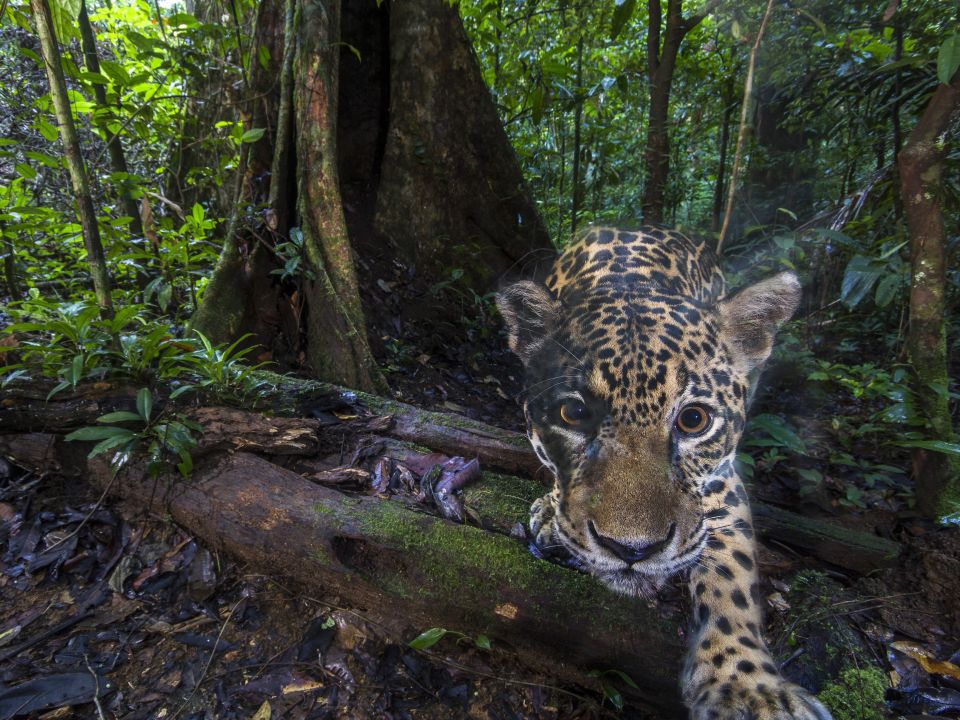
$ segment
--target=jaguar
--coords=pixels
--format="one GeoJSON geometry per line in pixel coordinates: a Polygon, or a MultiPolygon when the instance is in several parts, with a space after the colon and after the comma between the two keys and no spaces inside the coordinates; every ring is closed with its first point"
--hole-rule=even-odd
{"type": "Polygon", "coordinates": [[[594,227],[556,258],[544,284],[527,280],[505,287],[496,300],[506,325],[509,345],[524,365],[524,409],[530,443],[556,480],[551,491],[532,505],[529,526],[533,545],[542,555],[558,557],[594,575],[615,591],[649,597],[671,576],[683,574],[691,597],[689,644],[680,690],[694,720],[832,720],[815,696],[782,677],[763,637],[755,539],[747,493],[734,465],[752,383],[770,354],[777,330],[797,310],[801,289],[795,273],[783,272],[729,295],[716,255],[706,243],[672,230],[650,226],[634,230],[594,227]]]}

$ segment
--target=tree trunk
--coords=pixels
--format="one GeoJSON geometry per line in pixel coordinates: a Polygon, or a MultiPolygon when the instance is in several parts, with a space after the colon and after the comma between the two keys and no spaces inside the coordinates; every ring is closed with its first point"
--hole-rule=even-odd
{"type": "Polygon", "coordinates": [[[364,390],[385,389],[386,385],[369,348],[354,262],[341,198],[337,162],[337,111],[340,47],[340,9],[338,0],[328,0],[325,4],[303,0],[298,3],[300,22],[297,53],[294,63],[294,100],[297,147],[298,210],[306,255],[316,276],[307,283],[307,353],[309,362],[318,376],[364,390]]]}
{"type": "Polygon", "coordinates": [[[725,195],[724,191],[726,171],[726,163],[735,99],[733,77],[732,73],[724,84],[723,91],[724,110],[721,122],[718,167],[713,196],[711,230],[719,233],[722,219],[725,195]]]}
{"type": "Polygon", "coordinates": [[[646,147],[644,158],[645,180],[642,204],[644,222],[663,222],[665,197],[669,171],[670,150],[668,124],[670,95],[678,53],[682,42],[687,33],[695,27],[719,4],[719,0],[709,0],[700,13],[686,19],[682,18],[682,0],[668,0],[666,24],[661,48],[662,13],[661,0],[648,0],[647,62],[650,93],[646,147]]]}
{"type": "Polygon", "coordinates": [[[582,71],[583,47],[583,36],[581,32],[577,45],[576,84],[575,91],[576,97],[575,104],[572,166],[571,229],[571,236],[576,237],[578,225],[578,216],[581,210],[583,195],[583,182],[581,166],[582,162],[582,131],[584,94],[582,71]]]}
{"type": "Polygon", "coordinates": [[[79,142],[74,123],[61,62],[61,56],[48,0],[31,0],[31,6],[35,20],[52,99],[62,141],[74,195],[77,201],[81,227],[96,298],[104,316],[112,316],[113,311],[109,275],[101,242],[98,224],[79,142]]]}
{"type": "MultiPolygon", "coordinates": [[[[79,462],[96,486],[136,507],[165,515],[217,551],[226,552],[256,572],[293,580],[307,592],[337,596],[337,603],[374,610],[385,607],[412,634],[427,627],[440,626],[472,635],[486,633],[498,648],[509,648],[570,680],[582,680],[590,668],[615,668],[635,678],[640,687],[627,693],[658,709],[658,717],[683,718],[678,690],[682,641],[682,612],[677,605],[655,608],[642,599],[617,596],[593,578],[532,557],[523,543],[501,531],[522,517],[525,501],[505,505],[503,495],[484,489],[483,482],[495,482],[500,493],[518,494],[512,479],[490,476],[465,492],[474,518],[494,531],[453,523],[431,516],[413,497],[404,502],[362,492],[346,493],[323,485],[246,451],[214,455],[198,465],[188,482],[165,476],[155,479],[140,465],[131,465],[116,477],[104,461],[79,462]]],[[[46,436],[32,438],[36,447],[47,441],[46,460],[64,464],[75,461],[67,446],[46,436]]]]}
{"type": "MultiPolygon", "coordinates": [[[[422,321],[434,328],[461,317],[455,304],[430,292],[455,271],[459,290],[469,289],[482,298],[532,250],[551,248],[455,10],[442,0],[413,0],[391,4],[362,0],[342,6],[339,2],[299,3],[295,30],[290,13],[285,52],[271,52],[268,125],[274,130],[255,145],[274,149],[262,176],[271,178],[265,199],[254,201],[269,208],[239,243],[231,230],[219,265],[192,325],[217,341],[228,341],[249,330],[282,366],[308,366],[316,377],[367,390],[383,390],[385,386],[370,349],[360,289],[402,272],[405,293],[419,301],[404,304],[395,324],[422,321]],[[291,260],[300,262],[292,272],[284,269],[291,260]]],[[[274,18],[282,17],[277,0],[264,0],[274,18]]],[[[235,206],[250,207],[250,194],[235,206]]]]}
{"type": "MultiPolygon", "coordinates": [[[[273,183],[286,181],[269,176],[273,164],[272,139],[277,131],[275,125],[281,103],[279,96],[281,70],[274,66],[263,67],[259,61],[261,48],[265,49],[272,61],[283,56],[287,46],[285,42],[286,17],[281,0],[263,0],[259,7],[247,74],[250,94],[240,112],[245,122],[245,130],[265,129],[264,135],[258,142],[242,144],[232,203],[219,259],[202,298],[190,321],[190,328],[200,332],[216,344],[231,342],[247,331],[253,332],[265,347],[270,347],[270,339],[260,332],[253,290],[256,272],[250,261],[259,234],[269,235],[269,229],[250,217],[250,206],[267,204],[273,183]]],[[[264,301],[261,312],[271,304],[264,301]]]]}
{"type": "Polygon", "coordinates": [[[3,243],[4,253],[4,278],[6,283],[8,296],[12,300],[21,298],[21,289],[17,264],[16,248],[12,234],[8,234],[3,221],[0,221],[0,239],[3,243]]]}
{"type": "Polygon", "coordinates": [[[736,147],[732,164],[723,220],[721,226],[717,243],[716,251],[719,256],[729,230],[738,183],[739,175],[743,156],[748,124],[748,114],[753,103],[754,71],[757,57],[761,44],[766,26],[773,7],[773,0],[768,0],[766,7],[749,56],[747,71],[744,83],[744,88],[736,147]]]}
{"type": "MultiPolygon", "coordinates": [[[[393,245],[404,262],[415,264],[420,284],[425,288],[458,268],[465,270],[461,282],[482,295],[495,287],[507,270],[518,271],[517,263],[532,251],[551,248],[546,230],[528,191],[513,150],[504,131],[457,12],[446,0],[403,0],[389,4],[389,112],[383,157],[375,171],[380,177],[376,193],[374,227],[393,245]]],[[[435,312],[450,312],[440,305],[435,312]]],[[[367,0],[372,13],[374,0],[367,0]]]]}
{"type": "MultiPolygon", "coordinates": [[[[949,377],[945,321],[946,299],[946,235],[941,198],[942,190],[941,179],[945,135],[960,105],[960,71],[948,85],[940,83],[898,157],[902,196],[910,239],[911,267],[908,350],[916,375],[915,390],[928,423],[931,439],[951,443],[955,442],[948,400],[949,377]]],[[[947,454],[930,449],[915,448],[912,453],[914,475],[917,485],[917,503],[919,510],[930,518],[960,509],[960,463],[947,454]]]]}

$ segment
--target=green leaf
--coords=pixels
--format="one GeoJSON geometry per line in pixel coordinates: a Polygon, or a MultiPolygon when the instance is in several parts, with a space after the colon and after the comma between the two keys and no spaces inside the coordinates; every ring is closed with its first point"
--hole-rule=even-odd
{"type": "Polygon", "coordinates": [[[479,634],[474,638],[475,645],[479,648],[486,650],[491,650],[491,642],[488,636],[483,634],[479,634]]]}
{"type": "Polygon", "coordinates": [[[258,57],[258,61],[262,69],[267,70],[269,69],[270,57],[270,50],[264,45],[259,45],[257,51],[258,57]]]}
{"type": "Polygon", "coordinates": [[[359,49],[354,46],[350,44],[345,42],[340,43],[347,48],[356,58],[358,62],[362,62],[362,57],[359,49]]]}
{"type": "Polygon", "coordinates": [[[408,644],[412,649],[423,650],[430,648],[442,639],[449,631],[446,628],[434,627],[423,632],[408,644]]]}
{"type": "Polygon", "coordinates": [[[882,275],[884,271],[872,264],[871,259],[857,254],[850,260],[844,272],[841,287],[841,299],[851,310],[859,304],[882,275]]]}
{"type": "Polygon", "coordinates": [[[886,307],[894,298],[899,288],[901,279],[899,275],[895,274],[890,274],[882,279],[877,287],[875,295],[875,302],[878,307],[886,307]]]}
{"type": "Polygon", "coordinates": [[[68,44],[69,40],[78,35],[77,24],[77,20],[81,5],[81,0],[50,0],[50,7],[53,17],[55,29],[57,35],[62,44],[68,44]]]}
{"type": "Polygon", "coordinates": [[[624,702],[621,693],[614,687],[606,682],[602,682],[601,687],[604,699],[609,701],[614,708],[618,711],[623,710],[624,702]]]}
{"type": "Polygon", "coordinates": [[[79,354],[74,357],[70,367],[70,371],[68,379],[75,386],[83,376],[83,372],[85,359],[82,354],[79,354]]]}
{"type": "Polygon", "coordinates": [[[188,451],[184,449],[182,449],[177,453],[181,460],[181,462],[177,464],[177,468],[183,478],[187,478],[193,470],[193,462],[192,457],[188,451]]]}
{"type": "Polygon", "coordinates": [[[86,70],[80,71],[80,78],[92,84],[99,85],[109,85],[109,79],[104,75],[98,72],[96,73],[86,70]]]}
{"type": "Polygon", "coordinates": [[[88,454],[88,459],[91,459],[109,450],[129,442],[133,438],[130,436],[126,436],[118,435],[113,437],[107,438],[101,441],[94,446],[88,454]]]}
{"type": "Polygon", "coordinates": [[[171,400],[173,400],[185,393],[195,389],[195,385],[191,384],[187,384],[180,387],[174,390],[169,396],[171,400]]]}
{"type": "Polygon", "coordinates": [[[26,163],[17,163],[15,166],[17,173],[26,180],[34,180],[37,176],[37,171],[33,167],[26,163]]]}
{"type": "Polygon", "coordinates": [[[541,121],[544,113],[545,105],[545,99],[546,95],[543,87],[538,85],[531,93],[530,99],[531,99],[532,117],[533,123],[537,126],[541,121]]]}
{"type": "Polygon", "coordinates": [[[121,436],[129,438],[136,434],[129,429],[118,427],[88,426],[79,429],[67,435],[64,440],[71,441],[97,441],[109,438],[121,436]]]}
{"type": "Polygon", "coordinates": [[[950,84],[950,81],[960,65],[960,34],[955,34],[945,40],[938,53],[937,64],[937,72],[938,80],[944,84],[950,84]]]}
{"type": "Polygon", "coordinates": [[[144,421],[149,422],[153,405],[153,398],[149,388],[141,388],[138,392],[136,399],[136,404],[137,410],[144,421]]]}
{"type": "Polygon", "coordinates": [[[50,168],[54,169],[58,168],[60,164],[58,160],[52,156],[45,153],[30,151],[25,151],[24,156],[50,168]]]}
{"type": "Polygon", "coordinates": [[[130,76],[123,64],[114,61],[106,60],[101,60],[100,63],[102,72],[116,85],[121,88],[127,87],[130,82],[130,76]]]}
{"type": "Polygon", "coordinates": [[[54,395],[67,388],[70,387],[70,383],[65,381],[60,381],[48,394],[45,400],[49,401],[54,395]]]}
{"type": "Polygon", "coordinates": [[[751,419],[748,426],[748,438],[744,442],[744,446],[769,447],[781,447],[800,454],[806,454],[806,447],[804,442],[796,432],[778,416],[770,414],[762,414],[751,419]],[[754,438],[754,432],[758,428],[772,437],[772,441],[754,438]]]}
{"type": "Polygon", "coordinates": [[[952,455],[960,455],[960,443],[955,443],[939,440],[909,440],[891,443],[896,446],[923,449],[952,455]]]}
{"type": "Polygon", "coordinates": [[[606,672],[607,674],[616,676],[619,679],[630,688],[638,690],[640,689],[634,680],[627,674],[620,670],[612,669],[606,672]]]}
{"type": "Polygon", "coordinates": [[[41,116],[36,120],[37,129],[45,139],[51,142],[56,141],[59,135],[57,127],[53,125],[45,118],[41,116]]]}
{"type": "Polygon", "coordinates": [[[612,41],[616,39],[634,12],[636,4],[636,0],[616,0],[611,26],[610,37],[612,41]]]}
{"type": "Polygon", "coordinates": [[[253,128],[243,133],[241,137],[241,142],[248,143],[252,143],[257,141],[262,138],[266,131],[266,128],[253,128]]]}
{"type": "Polygon", "coordinates": [[[141,416],[136,413],[125,411],[116,411],[114,412],[108,413],[97,418],[97,422],[104,423],[133,422],[138,422],[142,421],[141,416]]]}
{"type": "Polygon", "coordinates": [[[162,311],[166,311],[171,302],[173,288],[170,284],[164,283],[157,294],[157,302],[162,311]]]}

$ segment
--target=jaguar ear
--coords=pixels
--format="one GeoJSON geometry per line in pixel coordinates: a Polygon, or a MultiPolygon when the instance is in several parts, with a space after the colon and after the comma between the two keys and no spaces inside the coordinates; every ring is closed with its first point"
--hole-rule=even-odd
{"type": "Polygon", "coordinates": [[[496,299],[498,308],[505,321],[508,332],[509,348],[525,363],[537,351],[557,327],[559,318],[559,304],[542,285],[529,281],[520,281],[501,290],[496,299]]]}
{"type": "Polygon", "coordinates": [[[733,352],[735,361],[748,371],[754,370],[763,364],[770,354],[776,333],[780,326],[792,316],[798,307],[801,296],[801,287],[797,276],[792,272],[784,272],[746,288],[729,299],[720,303],[723,332],[727,344],[733,352]]]}

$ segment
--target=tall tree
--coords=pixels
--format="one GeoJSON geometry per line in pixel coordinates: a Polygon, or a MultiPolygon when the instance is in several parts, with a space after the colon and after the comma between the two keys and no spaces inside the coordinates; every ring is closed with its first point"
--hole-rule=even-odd
{"type": "Polygon", "coordinates": [[[35,20],[44,64],[50,87],[50,91],[62,141],[74,196],[77,202],[84,242],[96,297],[102,314],[109,316],[113,312],[109,276],[99,232],[99,227],[90,190],[85,166],[69,100],[60,51],[50,7],[48,0],[31,0],[31,7],[35,20]]]}
{"type": "Polygon", "coordinates": [[[219,264],[192,324],[219,342],[253,330],[261,344],[309,367],[320,378],[371,391],[384,388],[368,339],[355,257],[384,258],[405,269],[402,278],[423,298],[418,308],[402,308],[399,325],[414,311],[428,315],[435,324],[451,316],[451,308],[430,295],[430,288],[453,274],[462,285],[482,296],[533,250],[550,247],[547,233],[530,197],[456,11],[443,0],[410,0],[382,5],[373,0],[341,5],[337,0],[313,4],[298,0],[284,14],[278,0],[263,0],[258,25],[272,17],[288,18],[281,46],[266,53],[271,62],[262,73],[251,68],[245,125],[265,130],[247,155],[231,227],[219,264]],[[266,192],[256,187],[258,178],[268,178],[266,192]],[[267,158],[255,160],[265,148],[267,158]]]}
{"type": "Polygon", "coordinates": [[[682,11],[682,0],[668,0],[665,29],[661,0],[648,0],[647,57],[647,69],[650,94],[646,147],[644,159],[645,181],[642,204],[644,221],[662,222],[669,169],[670,147],[668,128],[670,97],[678,53],[684,38],[694,28],[719,4],[719,0],[709,0],[699,12],[684,19],[682,11]]]}
{"type": "MultiPolygon", "coordinates": [[[[945,315],[946,309],[946,232],[941,197],[941,177],[946,135],[960,107],[960,70],[953,75],[949,84],[940,83],[898,157],[903,205],[909,231],[911,259],[908,350],[916,375],[916,391],[934,440],[950,444],[955,441],[948,401],[949,378],[945,315]]],[[[932,517],[954,510],[960,503],[960,463],[933,447],[915,447],[912,453],[913,472],[917,485],[917,504],[922,513],[932,517]]]]}

